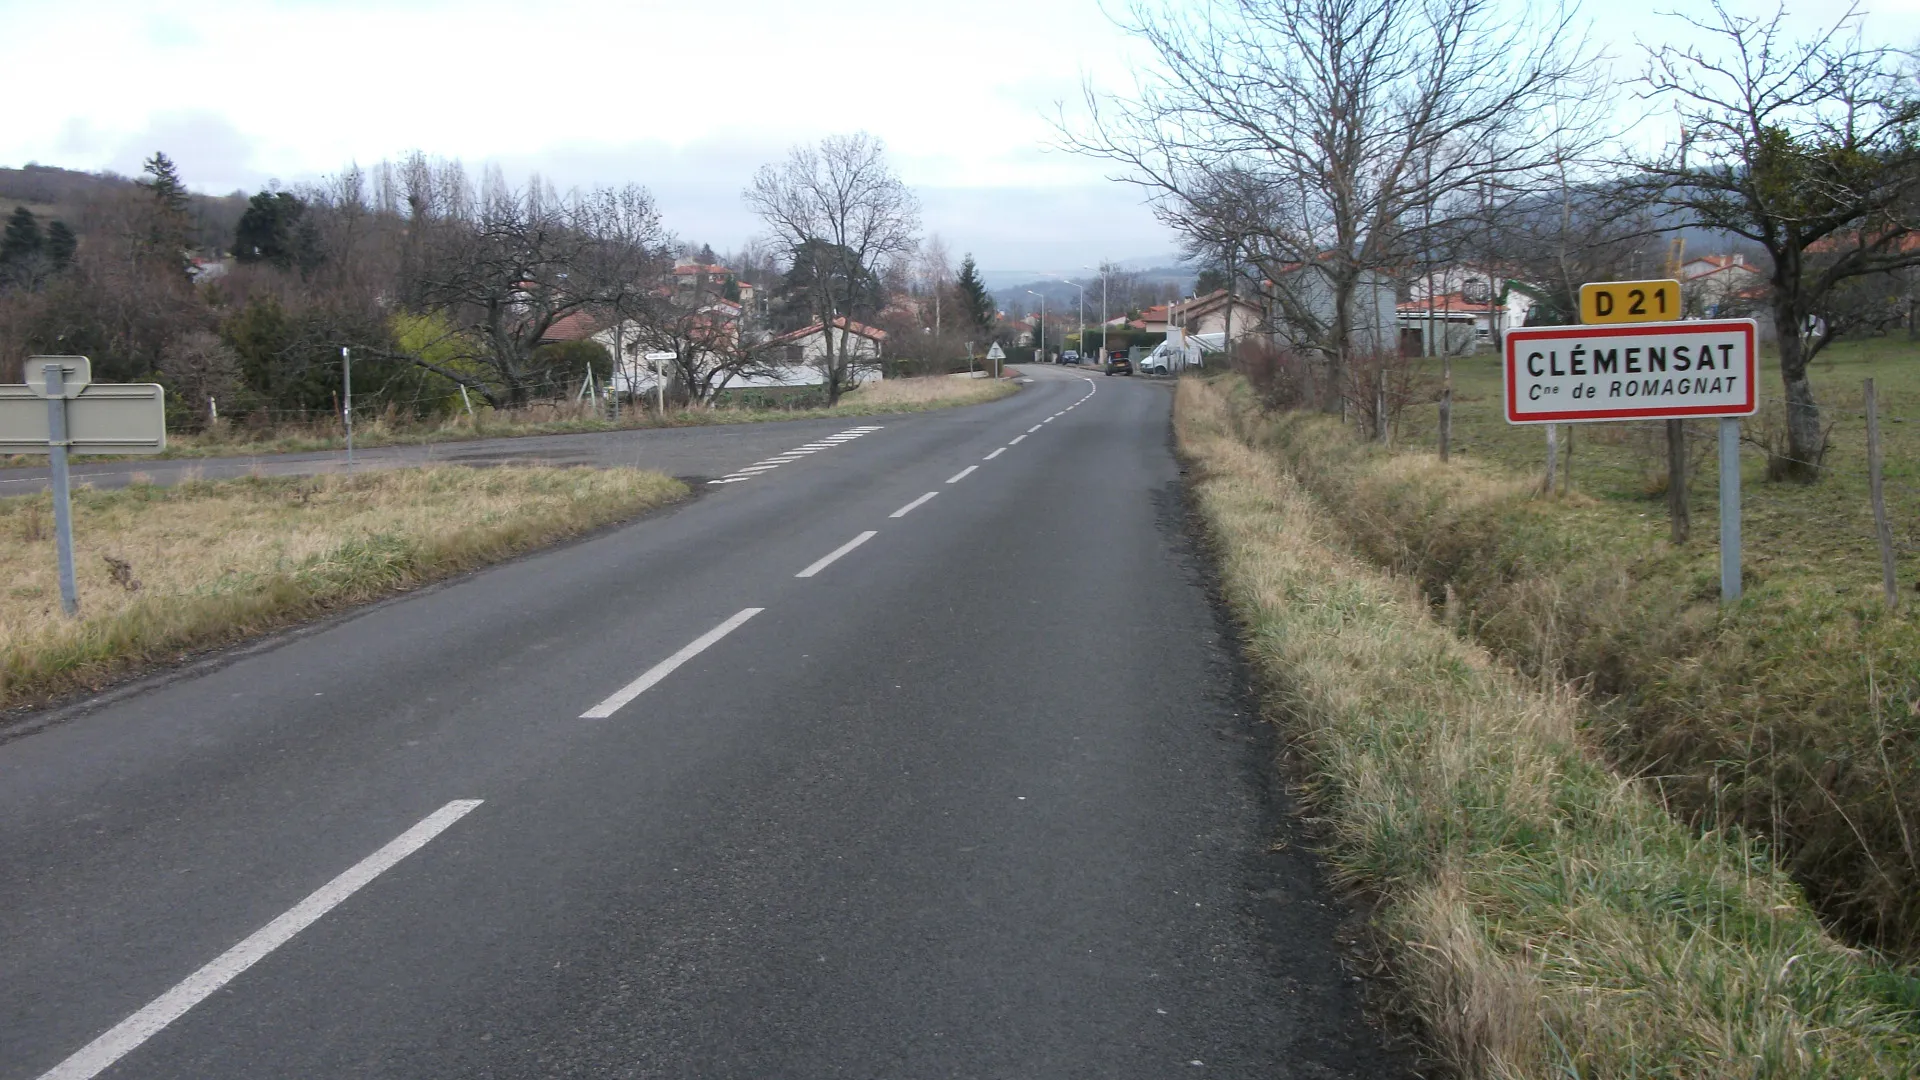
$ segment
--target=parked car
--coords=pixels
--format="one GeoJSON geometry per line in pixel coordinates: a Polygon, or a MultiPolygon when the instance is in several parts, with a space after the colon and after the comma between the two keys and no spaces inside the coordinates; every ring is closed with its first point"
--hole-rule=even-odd
{"type": "Polygon", "coordinates": [[[1109,376],[1117,374],[1132,376],[1134,372],[1133,365],[1129,356],[1123,353],[1116,353],[1110,356],[1105,368],[1105,374],[1109,376]]]}
{"type": "Polygon", "coordinates": [[[1081,362],[1078,352],[1074,350],[1065,350],[1060,354],[1059,361],[1060,364],[1070,364],[1077,365],[1081,362]]]}

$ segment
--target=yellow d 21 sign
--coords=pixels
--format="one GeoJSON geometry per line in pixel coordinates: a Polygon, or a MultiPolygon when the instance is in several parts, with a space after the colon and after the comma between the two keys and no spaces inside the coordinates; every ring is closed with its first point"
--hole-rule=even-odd
{"type": "Polygon", "coordinates": [[[1675,279],[1605,282],[1588,283],[1582,286],[1580,293],[1581,323],[1586,324],[1657,322],[1675,321],[1681,318],[1680,285],[1675,279]]]}

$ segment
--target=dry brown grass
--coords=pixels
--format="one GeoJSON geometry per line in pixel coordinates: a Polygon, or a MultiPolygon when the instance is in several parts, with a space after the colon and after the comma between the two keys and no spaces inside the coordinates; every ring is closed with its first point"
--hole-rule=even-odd
{"type": "Polygon", "coordinates": [[[81,616],[61,617],[47,495],[0,499],[0,686],[0,707],[99,683],[138,665],[191,649],[220,644],[326,610],[366,600],[510,555],[684,497],[687,489],[672,478],[639,470],[435,467],[324,477],[191,481],[168,489],[141,484],[121,491],[80,490],[74,493],[75,557],[81,616]]]}
{"type": "Polygon", "coordinates": [[[1578,701],[1556,683],[1522,677],[1436,621],[1416,584],[1387,575],[1349,547],[1346,530],[1278,460],[1242,439],[1220,386],[1188,379],[1181,387],[1175,419],[1182,446],[1194,463],[1196,495],[1219,544],[1227,592],[1276,721],[1288,732],[1311,773],[1306,793],[1331,831],[1330,857],[1339,877],[1380,899],[1379,924],[1394,946],[1407,1004],[1422,1018],[1434,1052],[1469,1077],[1909,1077],[1920,1070],[1920,979],[1830,938],[1762,847],[1734,833],[1698,833],[1672,818],[1648,789],[1612,774],[1583,742],[1578,701]]]}
{"type": "Polygon", "coordinates": [[[1010,395],[1019,388],[1010,380],[976,379],[964,374],[887,379],[868,384],[844,396],[841,403],[843,409],[868,410],[872,412],[913,411],[930,407],[959,406],[982,403],[1010,395]]]}

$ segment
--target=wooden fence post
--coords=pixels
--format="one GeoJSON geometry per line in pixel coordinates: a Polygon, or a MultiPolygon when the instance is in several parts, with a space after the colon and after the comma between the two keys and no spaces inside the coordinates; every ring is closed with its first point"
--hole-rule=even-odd
{"type": "Polygon", "coordinates": [[[1690,534],[1690,515],[1687,494],[1687,458],[1684,420],[1666,420],[1669,474],[1668,499],[1672,530],[1671,537],[1674,544],[1683,545],[1688,542],[1690,534]]]}
{"type": "Polygon", "coordinates": [[[1450,457],[1452,410],[1451,364],[1449,357],[1444,359],[1443,387],[1439,407],[1439,457],[1443,463],[1448,461],[1450,457]]]}
{"type": "Polygon", "coordinates": [[[1885,601],[1889,611],[1897,610],[1899,600],[1896,563],[1890,524],[1885,502],[1882,471],[1882,458],[1877,411],[1877,398],[1874,380],[1869,378],[1864,381],[1865,409],[1866,413],[1870,496],[1882,566],[1885,601]]]}

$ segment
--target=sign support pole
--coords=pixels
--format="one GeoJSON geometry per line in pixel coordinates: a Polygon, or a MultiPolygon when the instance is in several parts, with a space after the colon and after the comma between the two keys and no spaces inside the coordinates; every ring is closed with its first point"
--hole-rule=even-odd
{"type": "Polygon", "coordinates": [[[1719,487],[1721,600],[1723,605],[1730,605],[1740,600],[1742,592],[1741,481],[1739,458],[1740,420],[1733,417],[1722,417],[1719,422],[1719,487]]]}
{"type": "Polygon", "coordinates": [[[58,362],[44,366],[49,422],[49,451],[56,534],[59,583],[63,613],[69,617],[77,616],[78,609],[72,537],[68,459],[68,440],[63,368],[58,362]]]}
{"type": "Polygon", "coordinates": [[[347,473],[352,474],[354,465],[353,446],[351,377],[351,365],[350,348],[342,346],[344,407],[343,412],[345,431],[347,473]]]}

